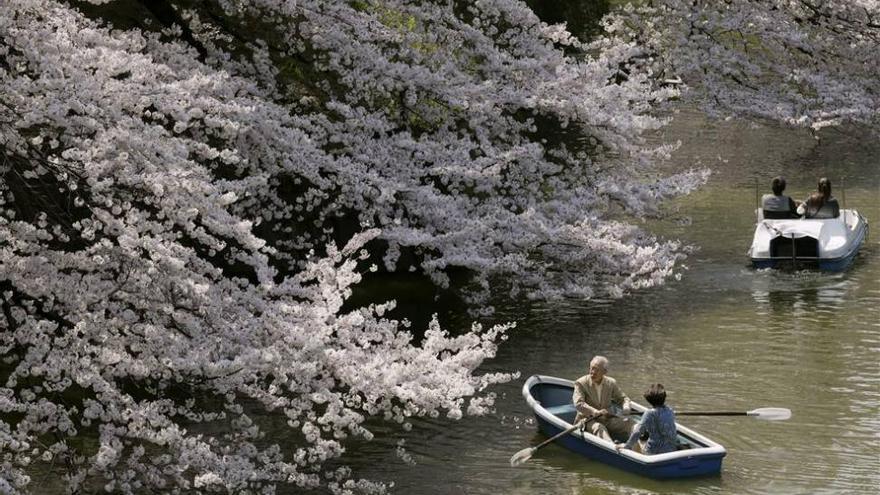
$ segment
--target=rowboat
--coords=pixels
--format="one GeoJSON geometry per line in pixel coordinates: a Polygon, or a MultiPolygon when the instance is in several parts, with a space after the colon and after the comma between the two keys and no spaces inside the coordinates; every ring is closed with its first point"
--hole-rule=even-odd
{"type": "MultiPolygon", "coordinates": [[[[572,451],[590,459],[655,479],[670,479],[719,474],[726,451],[723,446],[692,430],[676,423],[678,435],[678,450],[664,454],[646,455],[625,449],[618,452],[613,443],[578,428],[556,442],[572,451]]],[[[524,383],[522,391],[527,402],[533,410],[541,432],[549,436],[556,435],[573,426],[576,412],[572,399],[575,383],[565,379],[534,374],[524,383]]],[[[638,421],[646,408],[633,402],[631,406],[633,420],[638,421]]]]}
{"type": "Polygon", "coordinates": [[[759,207],[756,214],[757,220],[752,243],[748,253],[754,268],[774,268],[781,264],[812,265],[826,271],[843,271],[853,262],[868,232],[868,222],[856,209],[843,209],[838,217],[826,219],[764,219],[763,212],[759,207]]]}

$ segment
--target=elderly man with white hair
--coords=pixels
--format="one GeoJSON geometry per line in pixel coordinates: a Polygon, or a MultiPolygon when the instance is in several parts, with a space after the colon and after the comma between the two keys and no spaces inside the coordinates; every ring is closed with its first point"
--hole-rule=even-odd
{"type": "Polygon", "coordinates": [[[612,404],[620,407],[622,415],[628,415],[630,411],[630,399],[621,390],[618,386],[616,380],[606,374],[608,370],[608,359],[603,356],[595,356],[590,362],[588,374],[578,379],[575,383],[573,397],[573,401],[577,410],[576,423],[585,418],[596,417],[585,424],[585,429],[595,435],[610,441],[614,442],[616,438],[628,438],[634,426],[633,422],[627,418],[618,416],[610,411],[612,404]]]}

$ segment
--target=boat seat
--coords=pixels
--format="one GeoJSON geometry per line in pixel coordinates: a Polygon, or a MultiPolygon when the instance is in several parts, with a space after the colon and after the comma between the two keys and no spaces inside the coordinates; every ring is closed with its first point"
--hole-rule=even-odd
{"type": "Polygon", "coordinates": [[[553,415],[561,418],[569,422],[573,422],[576,415],[576,409],[573,403],[548,407],[544,406],[546,410],[553,415]]]}
{"type": "Polygon", "coordinates": [[[766,210],[762,210],[762,218],[770,220],[775,219],[796,219],[800,217],[795,213],[787,211],[778,211],[768,210],[764,209],[766,210]]]}
{"type": "Polygon", "coordinates": [[[557,415],[569,413],[575,413],[576,411],[574,404],[563,404],[565,405],[551,406],[549,407],[545,406],[545,409],[552,414],[557,415]]]}

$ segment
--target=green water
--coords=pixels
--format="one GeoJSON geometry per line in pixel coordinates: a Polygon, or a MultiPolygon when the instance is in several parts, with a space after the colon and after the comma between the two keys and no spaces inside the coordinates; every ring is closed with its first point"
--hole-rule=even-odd
{"type": "MultiPolygon", "coordinates": [[[[387,436],[347,455],[359,476],[395,482],[394,494],[674,493],[715,494],[768,493],[873,493],[880,484],[880,234],[880,142],[854,131],[824,133],[818,142],[809,133],[765,125],[706,121],[699,113],[682,113],[675,124],[655,139],[684,142],[668,169],[708,166],[716,171],[705,188],[677,203],[680,209],[675,218],[652,227],[658,233],[679,238],[699,248],[688,260],[682,280],[614,302],[527,303],[523,301],[497,301],[496,321],[518,321],[518,327],[486,370],[520,370],[522,378],[495,389],[500,395],[495,415],[458,421],[418,421],[411,432],[388,429],[387,436]],[[522,467],[510,468],[510,455],[543,439],[520,392],[523,381],[532,373],[574,378],[584,374],[587,360],[596,353],[611,358],[611,374],[631,397],[641,401],[641,391],[652,382],[662,382],[670,392],[668,403],[679,410],[748,410],[761,407],[786,407],[794,411],[791,421],[770,422],[747,418],[684,417],[684,423],[724,445],[728,452],[720,476],[682,481],[654,481],[578,457],[561,448],[549,445],[522,467]],[[756,175],[766,190],[773,175],[782,173],[789,179],[788,193],[799,199],[807,196],[819,176],[827,175],[837,187],[845,176],[846,207],[859,209],[875,226],[853,266],[843,273],[755,271],[749,267],[745,252],[752,238],[756,175]],[[393,445],[402,438],[417,465],[406,464],[393,453],[393,445]]],[[[466,327],[471,318],[454,312],[442,322],[448,328],[466,327]]],[[[842,199],[844,191],[835,186],[834,195],[842,199]]]]}

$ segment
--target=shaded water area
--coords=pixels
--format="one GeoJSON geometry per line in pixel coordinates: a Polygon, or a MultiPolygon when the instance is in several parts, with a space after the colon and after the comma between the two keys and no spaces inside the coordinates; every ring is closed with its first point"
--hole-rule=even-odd
{"type": "MultiPolygon", "coordinates": [[[[494,320],[519,322],[497,357],[482,370],[520,370],[522,378],[494,389],[499,395],[496,413],[482,418],[419,420],[408,433],[395,428],[346,456],[360,477],[396,482],[391,492],[407,494],[658,493],[732,494],[751,493],[868,493],[880,486],[880,210],[880,142],[855,131],[828,131],[817,141],[808,132],[752,123],[707,121],[698,112],[684,112],[656,140],[684,142],[668,168],[710,167],[715,171],[706,187],[676,203],[680,210],[668,221],[649,225],[656,233],[677,238],[697,247],[680,280],[612,302],[570,301],[559,303],[497,302],[494,320]],[[670,392],[668,403],[678,410],[746,410],[770,406],[791,408],[792,420],[771,423],[750,418],[688,417],[682,422],[726,446],[728,453],[720,476],[683,481],[654,481],[581,458],[557,446],[548,446],[522,467],[511,468],[507,462],[513,453],[544,440],[521,394],[521,385],[530,374],[544,374],[574,379],[584,374],[587,360],[594,354],[608,355],[612,364],[611,374],[632,398],[644,403],[640,393],[652,382],[661,381],[670,392]],[[755,271],[745,255],[754,230],[755,178],[759,177],[762,194],[775,174],[786,175],[790,195],[801,200],[814,188],[817,177],[826,175],[838,186],[844,176],[846,205],[863,213],[874,228],[852,268],[840,274],[812,271],[755,271]],[[417,465],[405,464],[393,451],[400,438],[417,465]]],[[[468,328],[472,320],[459,310],[440,314],[444,328],[468,328]]],[[[845,192],[835,187],[835,195],[842,199],[845,192]]]]}

